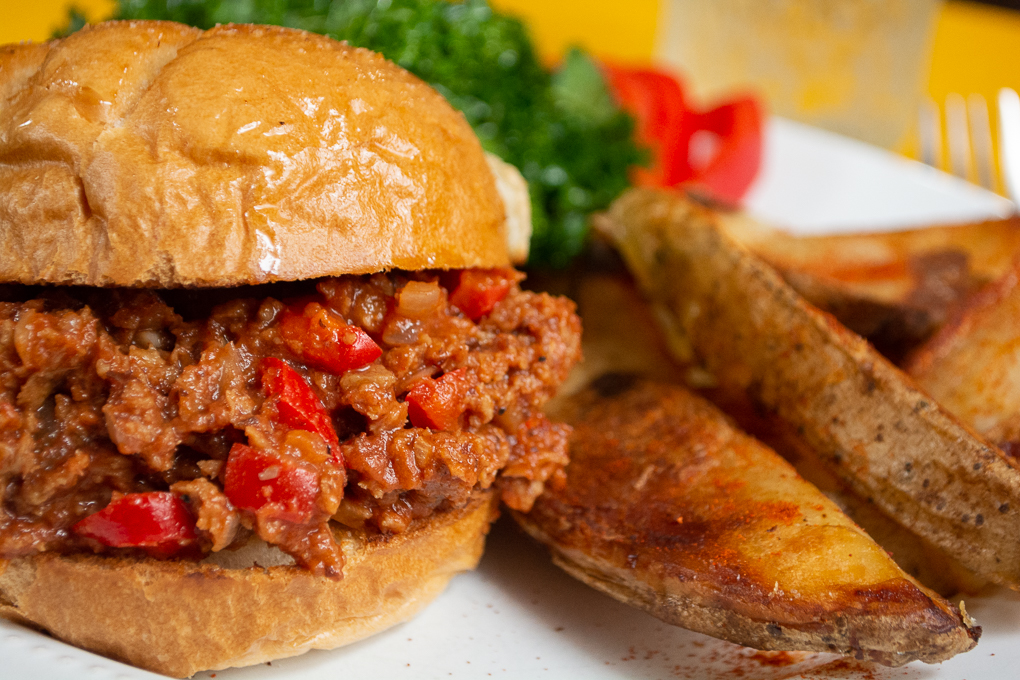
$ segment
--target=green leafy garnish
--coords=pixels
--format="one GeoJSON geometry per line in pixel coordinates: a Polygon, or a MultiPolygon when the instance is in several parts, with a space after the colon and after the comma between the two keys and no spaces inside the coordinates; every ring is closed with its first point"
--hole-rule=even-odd
{"type": "Polygon", "coordinates": [[[583,52],[575,48],[568,53],[563,65],[552,77],[553,96],[560,110],[577,121],[594,127],[610,122],[619,109],[606,88],[605,80],[594,61],[583,52]]]}
{"type": "Polygon", "coordinates": [[[607,206],[628,185],[627,169],[645,159],[632,140],[633,121],[616,106],[596,65],[578,50],[571,53],[559,73],[551,74],[538,62],[525,26],[518,19],[494,12],[484,0],[449,3],[442,0],[120,0],[118,18],[173,20],[204,28],[227,22],[276,24],[312,31],[377,51],[432,85],[466,116],[485,148],[518,167],[528,181],[533,208],[533,236],[529,265],[563,267],[582,249],[587,232],[587,214],[607,206]]]}

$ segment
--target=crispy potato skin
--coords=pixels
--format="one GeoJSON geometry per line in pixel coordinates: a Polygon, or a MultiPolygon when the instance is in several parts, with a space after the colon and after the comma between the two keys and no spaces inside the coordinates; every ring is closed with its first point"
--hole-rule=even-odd
{"type": "MultiPolygon", "coordinates": [[[[622,263],[595,258],[580,271],[560,273],[555,281],[546,276],[540,283],[576,300],[585,330],[582,340],[584,361],[575,367],[551,404],[551,408],[585,387],[594,379],[608,372],[633,374],[676,384],[697,383],[699,375],[696,367],[678,365],[671,356],[656,323],[629,274],[622,270],[622,263]]],[[[840,478],[833,474],[815,452],[778,420],[758,413],[751,403],[745,408],[728,410],[727,415],[735,419],[740,428],[767,444],[791,463],[800,475],[831,499],[874,540],[888,552],[903,570],[928,587],[944,596],[977,593],[988,584],[937,548],[888,517],[865,498],[858,495],[840,478]]],[[[700,390],[701,395],[713,400],[712,390],[700,390]]]]}
{"type": "MultiPolygon", "coordinates": [[[[837,476],[823,458],[809,446],[788,426],[774,418],[763,416],[749,403],[742,408],[736,408],[730,403],[726,412],[742,429],[772,448],[792,464],[800,475],[836,503],[845,514],[857,524],[891,556],[899,567],[930,589],[946,597],[977,594],[989,585],[989,581],[980,577],[925,539],[911,532],[881,510],[872,502],[856,493],[842,478],[837,476]]],[[[702,395],[713,401],[712,390],[705,390],[702,395]]]]}
{"type": "Polygon", "coordinates": [[[878,545],[772,450],[734,428],[715,407],[681,387],[609,373],[562,406],[559,414],[574,426],[567,486],[542,495],[529,515],[518,518],[532,535],[551,547],[560,566],[591,585],[674,624],[757,648],[837,652],[896,666],[917,659],[936,663],[973,647],[979,631],[969,628],[951,605],[904,574],[878,545]]]}
{"type": "Polygon", "coordinates": [[[946,412],[858,336],[804,301],[770,268],[721,232],[714,214],[674,193],[635,189],[618,200],[602,226],[619,247],[645,294],[654,302],[674,339],[671,345],[684,358],[697,361],[714,383],[721,404],[751,402],[758,411],[790,427],[860,494],[873,500],[884,512],[939,547],[985,579],[1016,586],[1020,581],[1020,471],[1017,464],[946,412]]]}
{"type": "Polygon", "coordinates": [[[722,225],[730,236],[779,270],[797,270],[823,280],[844,283],[848,289],[877,302],[906,305],[938,263],[924,262],[925,258],[955,254],[966,263],[966,275],[977,285],[997,279],[1010,269],[1013,259],[1020,250],[1020,217],[973,223],[933,226],[894,232],[884,232],[798,236],[761,225],[745,215],[737,213],[721,215],[722,225]]]}
{"type": "Polygon", "coordinates": [[[909,358],[905,368],[919,384],[951,412],[993,442],[1020,442],[1020,354],[1017,350],[1020,336],[1020,259],[1004,275],[968,300],[966,307],[930,341],[920,348],[909,358]]]}
{"type": "Polygon", "coordinates": [[[886,356],[896,362],[931,335],[950,318],[953,309],[979,287],[1003,275],[1020,249],[1020,218],[953,225],[944,225],[894,232],[860,233],[798,237],[760,224],[742,213],[721,214],[721,223],[729,235],[774,267],[797,292],[817,307],[836,316],[846,327],[867,338],[886,356]]]}

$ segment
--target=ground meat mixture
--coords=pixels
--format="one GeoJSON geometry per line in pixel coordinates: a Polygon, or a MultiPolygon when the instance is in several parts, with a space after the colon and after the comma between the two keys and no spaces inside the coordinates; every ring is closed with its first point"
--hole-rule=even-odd
{"type": "Polygon", "coordinates": [[[191,292],[8,287],[0,304],[0,558],[52,551],[91,551],[195,558],[239,543],[254,532],[315,572],[338,577],[343,562],[328,521],[386,533],[402,532],[412,521],[466,502],[472,490],[496,485],[509,506],[527,511],[546,483],[562,483],[569,428],[546,420],[539,410],[579,357],[580,326],[570,301],[520,290],[513,270],[467,270],[453,273],[393,273],[240,289],[191,292]]]}

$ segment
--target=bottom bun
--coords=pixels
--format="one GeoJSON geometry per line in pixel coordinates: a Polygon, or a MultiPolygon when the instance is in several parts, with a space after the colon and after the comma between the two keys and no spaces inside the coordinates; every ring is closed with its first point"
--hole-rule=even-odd
{"type": "Polygon", "coordinates": [[[162,674],[185,678],[201,671],[251,665],[304,653],[312,649],[331,649],[360,640],[412,617],[442,591],[453,574],[475,568],[482,552],[484,539],[497,508],[493,492],[476,493],[466,507],[435,515],[400,534],[384,537],[336,529],[346,560],[343,579],[337,581],[315,576],[295,566],[260,567],[228,568],[206,563],[170,562],[85,555],[64,556],[48,554],[0,562],[0,616],[41,629],[71,644],[162,674]]]}

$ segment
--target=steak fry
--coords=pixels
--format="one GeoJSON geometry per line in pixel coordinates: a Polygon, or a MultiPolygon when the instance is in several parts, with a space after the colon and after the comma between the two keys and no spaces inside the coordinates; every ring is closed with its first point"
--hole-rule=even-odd
{"type": "Polygon", "coordinates": [[[1009,450],[1020,450],[1020,301],[1020,259],[1006,274],[971,298],[959,315],[909,358],[905,370],[942,405],[991,441],[1009,450]]]}
{"type": "Polygon", "coordinates": [[[774,267],[796,291],[812,304],[836,316],[848,328],[870,340],[885,356],[897,362],[946,322],[953,307],[961,303],[967,294],[1006,273],[1014,256],[1020,251],[1020,218],[888,232],[795,236],[764,226],[740,213],[721,214],[721,224],[729,235],[774,267]]]}
{"type": "MultiPolygon", "coordinates": [[[[558,403],[586,386],[594,379],[608,372],[627,373],[675,383],[695,381],[699,378],[674,362],[663,342],[655,321],[629,275],[620,269],[604,268],[560,274],[560,280],[542,282],[554,286],[574,300],[585,330],[582,339],[583,361],[574,367],[569,379],[560,389],[548,408],[555,409],[558,403]]],[[[742,429],[763,441],[790,462],[801,476],[818,488],[892,556],[901,568],[926,586],[947,597],[959,593],[976,594],[987,584],[941,551],[892,520],[836,477],[811,449],[783,429],[775,430],[775,420],[761,417],[752,409],[728,412],[742,429]]]]}
{"type": "Polygon", "coordinates": [[[674,193],[635,189],[618,200],[600,226],[615,242],[672,339],[670,346],[681,360],[698,362],[722,406],[751,404],[759,413],[790,429],[818,453],[860,494],[871,499],[886,513],[990,581],[1016,586],[1020,581],[1020,471],[1015,462],[953,418],[859,337],[804,301],[774,271],[719,231],[716,215],[674,193]]]}
{"type": "Polygon", "coordinates": [[[973,647],[980,631],[950,604],[903,573],[883,550],[774,451],[735,429],[713,405],[680,387],[610,373],[562,405],[558,413],[574,426],[566,487],[546,490],[528,515],[515,515],[529,533],[550,547],[558,565],[583,582],[676,625],[760,649],[838,652],[896,667],[916,659],[936,663],[973,647]]]}

